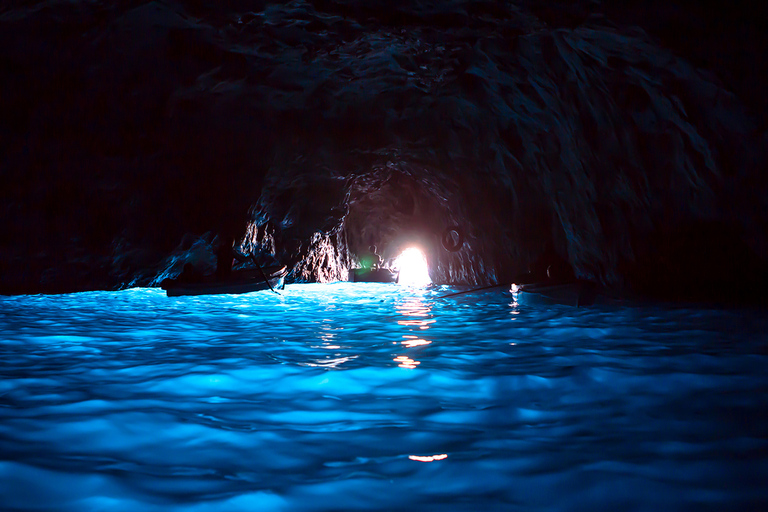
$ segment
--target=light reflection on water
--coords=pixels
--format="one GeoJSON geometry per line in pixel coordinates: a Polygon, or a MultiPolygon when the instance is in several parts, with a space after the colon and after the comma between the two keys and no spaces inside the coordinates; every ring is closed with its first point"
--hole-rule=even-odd
{"type": "MultiPolygon", "coordinates": [[[[402,319],[398,320],[397,324],[401,326],[415,328],[408,330],[415,331],[416,326],[421,331],[429,329],[430,325],[437,321],[430,314],[432,303],[429,298],[422,295],[405,295],[394,303],[396,311],[402,315],[402,319]]],[[[413,334],[403,334],[401,344],[408,349],[428,345],[432,342],[427,339],[425,333],[419,332],[420,337],[413,334]]],[[[393,358],[400,368],[416,369],[421,363],[417,360],[411,359],[408,355],[403,354],[393,358]]],[[[418,353],[414,351],[408,354],[412,355],[418,353]]]]}
{"type": "Polygon", "coordinates": [[[189,510],[193,511],[442,509],[449,510],[706,510],[765,509],[768,474],[768,320],[759,312],[650,307],[616,308],[522,307],[500,289],[437,300],[448,288],[416,289],[386,284],[289,285],[282,295],[263,293],[238,296],[167,298],[157,289],[50,296],[0,297],[0,510],[189,510]]]}

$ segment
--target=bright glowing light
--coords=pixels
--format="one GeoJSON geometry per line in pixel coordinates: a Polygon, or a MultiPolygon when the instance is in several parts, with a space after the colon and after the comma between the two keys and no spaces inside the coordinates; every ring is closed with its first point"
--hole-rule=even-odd
{"type": "Polygon", "coordinates": [[[423,462],[430,462],[442,460],[446,459],[449,456],[446,454],[439,454],[435,455],[429,456],[424,456],[410,455],[409,458],[411,460],[423,462]]]}
{"type": "Polygon", "coordinates": [[[399,283],[402,284],[421,286],[431,283],[428,273],[428,268],[426,258],[422,252],[416,248],[409,248],[404,251],[397,257],[394,267],[400,269],[399,279],[399,283]]]}
{"type": "Polygon", "coordinates": [[[406,347],[410,348],[418,346],[427,345],[432,342],[412,335],[404,335],[405,340],[401,342],[406,347]]]}
{"type": "Polygon", "coordinates": [[[416,361],[406,356],[399,356],[394,359],[395,362],[399,363],[398,366],[404,368],[411,369],[415,369],[420,363],[420,361],[416,361]]]}

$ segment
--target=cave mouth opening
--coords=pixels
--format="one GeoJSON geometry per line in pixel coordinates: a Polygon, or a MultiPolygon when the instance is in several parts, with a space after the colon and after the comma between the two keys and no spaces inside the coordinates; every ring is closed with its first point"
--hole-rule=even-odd
{"type": "Polygon", "coordinates": [[[408,247],[395,260],[393,267],[399,270],[399,284],[414,286],[426,286],[433,283],[429,275],[427,259],[423,251],[416,247],[408,247]]]}

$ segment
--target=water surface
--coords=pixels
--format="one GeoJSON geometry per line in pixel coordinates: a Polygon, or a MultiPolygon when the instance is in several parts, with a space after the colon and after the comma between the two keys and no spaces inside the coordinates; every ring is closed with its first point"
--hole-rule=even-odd
{"type": "Polygon", "coordinates": [[[768,505],[768,321],[762,312],[653,306],[623,307],[522,306],[504,289],[437,299],[454,288],[423,289],[364,283],[289,285],[280,296],[267,292],[233,296],[167,298],[159,289],[0,298],[0,508],[4,510],[216,511],[431,510],[758,510],[768,505]]]}

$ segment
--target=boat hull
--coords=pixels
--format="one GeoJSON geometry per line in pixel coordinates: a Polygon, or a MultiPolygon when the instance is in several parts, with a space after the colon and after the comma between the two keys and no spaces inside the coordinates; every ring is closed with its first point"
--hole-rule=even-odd
{"type": "Polygon", "coordinates": [[[581,282],[574,282],[570,283],[558,284],[537,283],[517,285],[513,285],[511,290],[517,302],[523,305],[537,306],[548,305],[588,306],[594,304],[597,297],[596,289],[591,283],[581,282]]]}
{"type": "Polygon", "coordinates": [[[382,268],[371,270],[360,268],[349,270],[349,281],[354,282],[366,282],[389,283],[397,283],[399,279],[399,272],[386,268],[382,268]]]}
{"type": "Polygon", "coordinates": [[[269,283],[269,286],[258,269],[233,272],[232,277],[226,280],[218,280],[213,276],[208,276],[201,281],[193,282],[185,282],[177,280],[171,280],[164,282],[161,286],[169,297],[226,294],[240,294],[271,289],[282,289],[284,285],[284,279],[287,272],[285,267],[272,267],[263,269],[269,283]]]}

